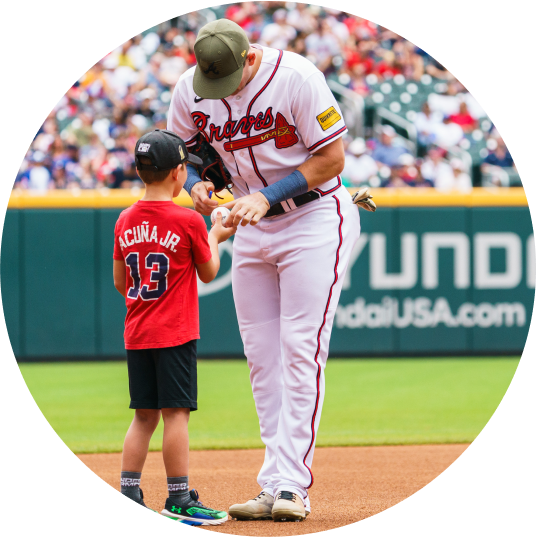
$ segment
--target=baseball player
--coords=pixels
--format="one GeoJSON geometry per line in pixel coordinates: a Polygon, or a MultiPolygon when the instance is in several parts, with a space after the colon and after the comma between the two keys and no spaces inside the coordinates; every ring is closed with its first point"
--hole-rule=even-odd
{"type": "MultiPolygon", "coordinates": [[[[257,477],[262,490],[256,498],[230,507],[229,514],[238,519],[303,520],[310,511],[309,489],[313,483],[312,462],[324,395],[324,374],[333,320],[350,254],[360,232],[359,213],[339,176],[344,166],[343,135],[347,130],[339,108],[321,72],[310,62],[297,54],[250,44],[244,31],[232,21],[221,19],[208,24],[200,30],[194,48],[197,64],[182,75],[174,90],[168,118],[168,129],[177,132],[191,148],[199,131],[216,148],[232,176],[235,201],[225,204],[232,211],[224,225],[239,225],[233,248],[232,285],[239,326],[250,371],[250,378],[263,441],[266,446],[264,463],[257,477]]],[[[217,204],[208,194],[214,187],[210,182],[202,181],[193,167],[188,166],[188,178],[185,185],[198,212],[209,215],[217,204]]]]}

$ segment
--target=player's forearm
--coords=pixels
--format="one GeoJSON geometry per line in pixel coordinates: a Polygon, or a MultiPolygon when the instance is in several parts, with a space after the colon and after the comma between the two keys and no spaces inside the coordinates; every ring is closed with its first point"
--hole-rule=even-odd
{"type": "Polygon", "coordinates": [[[327,181],[339,175],[344,170],[344,151],[340,152],[330,152],[327,155],[319,152],[312,155],[312,157],[302,164],[298,169],[306,179],[310,190],[318,187],[327,181]]]}

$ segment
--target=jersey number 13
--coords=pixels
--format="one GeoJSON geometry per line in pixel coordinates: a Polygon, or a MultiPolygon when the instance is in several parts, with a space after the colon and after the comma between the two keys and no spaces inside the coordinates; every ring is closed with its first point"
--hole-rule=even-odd
{"type": "Polygon", "coordinates": [[[128,289],[127,297],[136,301],[139,295],[143,301],[154,300],[160,298],[167,289],[168,282],[167,277],[169,270],[169,259],[164,253],[149,253],[145,258],[145,268],[150,271],[148,284],[142,284],[139,267],[139,252],[131,252],[126,256],[125,261],[130,270],[131,277],[133,281],[133,286],[128,289]]]}

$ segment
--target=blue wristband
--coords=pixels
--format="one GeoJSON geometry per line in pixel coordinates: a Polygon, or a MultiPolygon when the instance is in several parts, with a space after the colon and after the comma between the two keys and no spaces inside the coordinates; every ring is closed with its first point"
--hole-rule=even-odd
{"type": "Polygon", "coordinates": [[[193,186],[197,183],[202,181],[197,170],[193,165],[187,164],[187,179],[183,187],[187,191],[189,195],[193,186]]]}
{"type": "Polygon", "coordinates": [[[308,192],[309,188],[307,181],[301,172],[296,169],[294,172],[282,179],[260,190],[260,191],[267,199],[271,207],[276,204],[294,197],[301,194],[308,192]]]}

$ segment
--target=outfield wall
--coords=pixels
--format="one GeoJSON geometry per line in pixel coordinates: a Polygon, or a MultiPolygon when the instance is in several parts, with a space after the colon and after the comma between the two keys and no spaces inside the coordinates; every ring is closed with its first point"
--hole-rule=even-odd
{"type": "MultiPolygon", "coordinates": [[[[443,195],[427,190],[378,190],[374,192],[379,208],[374,214],[361,211],[363,233],[354,251],[335,318],[330,352],[331,356],[520,354],[524,345],[532,313],[536,267],[533,230],[523,189],[489,191],[477,188],[472,195],[443,195]]],[[[125,306],[112,281],[113,228],[120,211],[140,197],[140,192],[58,192],[43,196],[13,193],[5,219],[0,265],[1,287],[5,318],[14,351],[18,359],[124,357],[122,335],[125,306]]],[[[242,356],[242,349],[232,298],[230,275],[232,241],[221,245],[222,264],[219,277],[208,285],[199,284],[201,325],[200,356],[242,356]]],[[[189,197],[180,197],[178,202],[188,205],[189,197]]]]}

